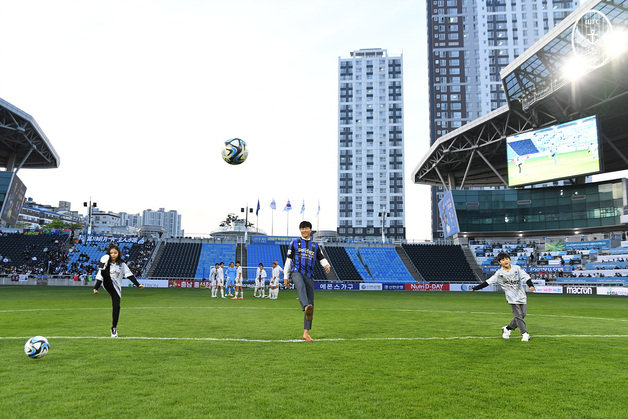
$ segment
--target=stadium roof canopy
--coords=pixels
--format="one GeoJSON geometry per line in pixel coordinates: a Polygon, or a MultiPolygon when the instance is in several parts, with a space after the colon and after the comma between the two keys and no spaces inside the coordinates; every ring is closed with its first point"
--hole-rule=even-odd
{"type": "Polygon", "coordinates": [[[0,167],[4,167],[9,171],[18,170],[22,168],[57,168],[61,160],[48,139],[32,116],[0,98],[0,167]]]}
{"type": "Polygon", "coordinates": [[[414,183],[441,185],[451,189],[467,186],[507,186],[506,137],[511,135],[597,114],[603,167],[606,172],[628,169],[628,57],[628,0],[591,0],[576,10],[502,71],[501,76],[508,104],[441,137],[434,143],[413,172],[414,183]]]}

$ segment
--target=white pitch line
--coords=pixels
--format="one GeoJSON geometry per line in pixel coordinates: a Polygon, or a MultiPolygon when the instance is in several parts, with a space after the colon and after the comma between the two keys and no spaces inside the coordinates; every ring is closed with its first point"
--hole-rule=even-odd
{"type": "MultiPolygon", "coordinates": [[[[124,310],[146,310],[155,309],[159,310],[168,309],[182,309],[186,310],[193,309],[224,310],[293,310],[296,308],[280,307],[249,307],[245,306],[235,307],[224,307],[202,306],[147,306],[141,307],[127,306],[123,306],[124,310]]],[[[94,310],[111,310],[111,307],[82,307],[78,308],[43,308],[21,309],[14,309],[0,310],[0,313],[27,312],[54,311],[71,311],[94,310]]]]}
{"type": "MultiPolygon", "coordinates": [[[[50,336],[46,339],[93,339],[116,340],[151,340],[174,341],[214,341],[235,342],[258,343],[304,343],[303,339],[252,339],[240,338],[182,337],[124,337],[112,338],[104,336],[50,336]]],[[[432,337],[399,337],[345,338],[327,338],[315,339],[315,342],[344,342],[367,341],[429,341],[440,340],[444,341],[451,340],[474,340],[501,339],[501,336],[455,336],[445,337],[434,336],[432,337]]],[[[574,334],[572,335],[533,335],[531,339],[544,338],[628,338],[628,335],[588,335],[574,334]]],[[[24,336],[20,337],[0,337],[0,340],[18,340],[29,339],[29,337],[24,336]]]]}
{"type": "MultiPolygon", "coordinates": [[[[125,306],[123,310],[161,310],[182,309],[187,310],[194,309],[217,310],[294,310],[297,308],[289,307],[261,307],[239,306],[227,307],[205,306],[147,306],[141,307],[125,306]]],[[[400,312],[435,313],[466,314],[489,315],[508,315],[507,311],[501,312],[485,312],[471,311],[449,310],[409,309],[383,308],[340,308],[328,309],[324,308],[325,311],[377,311],[400,312]]],[[[39,312],[52,311],[71,311],[94,310],[111,310],[111,307],[85,307],[81,308],[41,308],[0,310],[0,313],[39,312]]],[[[589,316],[576,316],[564,315],[542,314],[535,313],[526,315],[528,318],[541,317],[575,319],[598,320],[624,322],[628,322],[628,319],[609,318],[605,318],[589,316]]]]}

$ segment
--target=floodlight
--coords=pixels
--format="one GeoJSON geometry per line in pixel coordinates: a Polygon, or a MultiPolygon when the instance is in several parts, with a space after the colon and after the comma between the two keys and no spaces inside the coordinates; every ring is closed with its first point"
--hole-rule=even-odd
{"type": "Polygon", "coordinates": [[[563,77],[569,81],[577,81],[590,70],[590,64],[586,57],[579,54],[573,54],[568,58],[562,66],[561,72],[563,77]]]}
{"type": "Polygon", "coordinates": [[[621,55],[628,50],[628,34],[626,31],[619,29],[613,29],[604,35],[601,40],[601,44],[604,52],[608,57],[613,58],[621,55]]]}

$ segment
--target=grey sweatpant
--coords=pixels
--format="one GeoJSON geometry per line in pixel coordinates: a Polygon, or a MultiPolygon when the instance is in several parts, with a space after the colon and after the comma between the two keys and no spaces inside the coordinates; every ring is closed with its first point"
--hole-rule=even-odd
{"type": "MultiPolygon", "coordinates": [[[[290,277],[294,283],[298,294],[298,298],[301,306],[301,309],[304,310],[304,307],[308,305],[314,305],[314,282],[312,278],[308,278],[304,276],[298,272],[291,272],[290,277]]],[[[304,329],[309,330],[312,328],[312,321],[308,321],[304,313],[304,329]]]]}
{"type": "Polygon", "coordinates": [[[514,317],[513,318],[507,327],[508,329],[513,330],[517,329],[517,326],[520,330],[521,334],[527,333],[527,328],[524,319],[526,315],[527,308],[526,304],[510,304],[512,312],[514,317]]]}

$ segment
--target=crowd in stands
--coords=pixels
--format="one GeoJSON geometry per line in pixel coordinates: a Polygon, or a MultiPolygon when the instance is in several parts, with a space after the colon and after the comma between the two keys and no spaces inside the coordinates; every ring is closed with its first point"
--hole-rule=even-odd
{"type": "Polygon", "coordinates": [[[138,253],[135,256],[128,259],[127,265],[136,277],[140,277],[141,276],[149,261],[153,252],[155,245],[155,243],[151,241],[146,241],[139,249],[138,253]]]}
{"type": "MultiPolygon", "coordinates": [[[[150,261],[156,246],[155,242],[138,238],[102,237],[93,241],[82,236],[75,240],[67,235],[41,233],[40,234],[0,233],[0,275],[30,274],[39,275],[69,275],[77,279],[87,279],[96,274],[100,257],[104,255],[111,240],[120,246],[123,258],[136,277],[141,277],[150,261]]],[[[582,243],[582,248],[562,250],[546,250],[545,243],[516,241],[512,243],[502,241],[498,242],[471,242],[469,246],[486,279],[498,268],[495,258],[500,251],[510,253],[512,263],[525,267],[533,279],[541,279],[551,282],[559,280],[564,283],[567,278],[628,278],[628,249],[604,247],[585,247],[590,243],[582,243]]],[[[379,249],[361,249],[357,258],[359,263],[351,259],[349,250],[358,250],[354,247],[331,247],[327,250],[331,261],[343,266],[348,264],[362,266],[386,265],[396,253],[388,248],[384,258],[387,262],[373,262],[383,251],[379,249]]],[[[403,246],[416,268],[425,270],[429,264],[425,255],[416,258],[414,252],[425,251],[429,255],[439,250],[439,246],[403,246]]],[[[412,278],[399,279],[389,272],[383,272],[375,278],[366,276],[360,280],[376,280],[382,282],[387,280],[412,281],[412,278]]],[[[420,272],[431,281],[441,281],[427,272],[420,272]]],[[[348,274],[337,270],[339,279],[346,278],[348,274]]],[[[361,274],[356,271],[353,275],[359,278],[361,274]]],[[[402,262],[398,261],[394,264],[401,266],[402,262]]],[[[462,255],[456,259],[465,260],[462,255]]],[[[566,243],[570,248],[575,244],[566,243]]]]}
{"type": "MultiPolygon", "coordinates": [[[[30,274],[35,275],[70,275],[76,280],[85,279],[96,274],[100,257],[105,254],[109,243],[99,242],[84,243],[81,239],[77,240],[70,239],[68,235],[51,234],[43,233],[35,235],[30,235],[18,233],[0,233],[0,275],[30,274]]],[[[121,247],[123,258],[134,274],[139,277],[149,261],[155,246],[154,242],[146,240],[141,243],[124,243],[121,247]]]]}
{"type": "Polygon", "coordinates": [[[65,249],[67,236],[59,235],[50,235],[48,234],[28,237],[18,233],[0,233],[0,235],[3,239],[0,248],[0,274],[4,275],[21,274],[42,274],[59,272],[67,266],[67,253],[65,249]],[[11,245],[14,241],[21,249],[17,250],[11,245]]]}
{"type": "Polygon", "coordinates": [[[483,269],[485,278],[490,277],[498,265],[495,257],[501,250],[510,254],[512,263],[530,268],[528,273],[535,279],[542,279],[551,282],[561,278],[561,282],[569,278],[628,278],[628,249],[623,252],[621,248],[608,249],[610,247],[583,246],[577,249],[557,250],[550,251],[545,249],[545,243],[530,242],[526,243],[519,242],[515,243],[501,242],[491,243],[487,242],[473,241],[469,245],[478,263],[483,269]]]}

